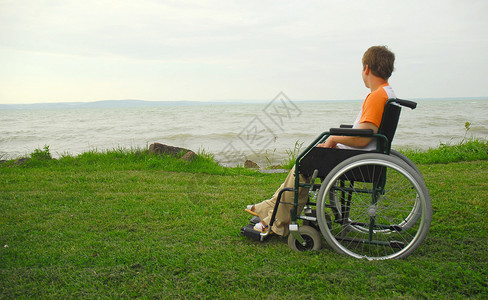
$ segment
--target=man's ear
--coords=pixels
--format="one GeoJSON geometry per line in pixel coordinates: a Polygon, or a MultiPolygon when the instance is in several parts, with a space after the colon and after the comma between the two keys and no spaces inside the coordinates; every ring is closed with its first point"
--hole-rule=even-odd
{"type": "Polygon", "coordinates": [[[364,71],[366,75],[368,75],[370,71],[369,66],[370,65],[365,65],[363,71],[364,71]]]}

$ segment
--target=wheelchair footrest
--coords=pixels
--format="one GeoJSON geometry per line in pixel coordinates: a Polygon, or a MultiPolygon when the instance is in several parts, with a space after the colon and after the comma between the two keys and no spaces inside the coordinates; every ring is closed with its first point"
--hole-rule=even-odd
{"type": "Polygon", "coordinates": [[[253,229],[254,225],[255,224],[249,224],[241,228],[241,233],[242,235],[250,238],[256,241],[261,241],[261,237],[260,232],[253,229]]]}
{"type": "Polygon", "coordinates": [[[259,232],[259,231],[254,230],[254,226],[252,223],[241,228],[241,234],[256,241],[260,241],[261,239],[261,235],[259,232]]]}
{"type": "Polygon", "coordinates": [[[250,238],[256,241],[260,241],[262,242],[268,239],[270,235],[265,236],[261,236],[260,232],[255,230],[254,229],[255,224],[259,223],[260,222],[260,218],[255,216],[250,220],[250,224],[247,225],[241,228],[241,233],[242,235],[250,238]]]}

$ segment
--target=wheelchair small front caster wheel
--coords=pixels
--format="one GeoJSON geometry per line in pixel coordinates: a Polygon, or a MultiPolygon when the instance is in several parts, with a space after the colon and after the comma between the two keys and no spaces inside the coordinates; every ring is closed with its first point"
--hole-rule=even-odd
{"type": "Polygon", "coordinates": [[[300,234],[306,242],[305,246],[300,243],[292,234],[289,235],[288,240],[288,244],[291,249],[295,251],[314,251],[319,250],[322,246],[322,236],[317,230],[310,226],[299,226],[299,232],[300,234]]]}

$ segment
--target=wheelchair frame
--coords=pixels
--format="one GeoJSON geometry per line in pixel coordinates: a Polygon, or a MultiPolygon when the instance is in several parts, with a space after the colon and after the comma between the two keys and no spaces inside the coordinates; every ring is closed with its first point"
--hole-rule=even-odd
{"type": "MultiPolygon", "coordinates": [[[[368,129],[354,129],[349,125],[343,125],[339,128],[332,128],[318,136],[297,158],[295,166],[295,188],[283,188],[278,195],[269,226],[272,227],[280,204],[292,205],[290,231],[288,243],[292,249],[299,251],[320,249],[321,244],[320,231],[330,246],[338,252],[359,258],[365,258],[370,260],[400,258],[410,255],[423,241],[430,226],[432,211],[430,196],[420,173],[413,162],[403,155],[391,149],[391,143],[397,127],[402,105],[415,110],[417,103],[408,100],[390,99],[386,103],[380,127],[377,134],[368,129]],[[370,137],[377,139],[377,151],[344,150],[317,148],[316,145],[323,142],[331,135],[370,137]],[[299,188],[308,188],[313,198],[318,198],[317,202],[310,201],[310,196],[305,208],[305,215],[298,215],[298,202],[299,188]],[[400,180],[396,184],[402,188],[398,201],[389,198],[390,186],[387,187],[388,177],[394,175],[400,180]],[[310,161],[320,151],[340,153],[345,156],[328,163],[332,159],[310,161]],[[289,203],[280,201],[284,192],[294,192],[294,203],[289,203]],[[300,183],[299,174],[307,175],[311,180],[307,183],[300,183]],[[379,209],[383,203],[390,202],[384,211],[398,209],[390,214],[379,209]],[[355,187],[358,183],[369,187],[363,189],[355,187]],[[321,184],[314,184],[317,178],[323,179],[321,184]],[[354,210],[354,206],[364,205],[361,209],[354,210]],[[311,206],[316,206],[316,211],[314,216],[311,206]],[[303,226],[299,226],[298,220],[303,220],[303,226]],[[372,195],[369,201],[364,195],[372,195]],[[307,160],[307,154],[312,158],[307,160]],[[380,224],[385,222],[393,224],[380,224]]],[[[270,230],[260,235],[262,241],[270,234],[270,230]]]]}

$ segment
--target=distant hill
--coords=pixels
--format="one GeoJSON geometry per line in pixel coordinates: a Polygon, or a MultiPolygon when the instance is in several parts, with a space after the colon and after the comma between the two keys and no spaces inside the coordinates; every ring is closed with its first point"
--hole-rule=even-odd
{"type": "MultiPolygon", "coordinates": [[[[182,106],[189,105],[193,106],[200,105],[211,105],[234,104],[267,103],[271,100],[237,100],[205,102],[203,101],[150,101],[129,99],[127,100],[106,100],[91,102],[71,102],[49,103],[19,104],[0,104],[0,110],[12,110],[35,109],[62,109],[85,108],[114,108],[137,107],[150,107],[173,106],[182,106]]],[[[408,99],[415,101],[452,101],[469,100],[473,101],[482,100],[488,100],[488,97],[458,97],[454,98],[430,98],[408,99]]],[[[354,100],[296,100],[293,102],[302,103],[336,102],[361,101],[361,99],[354,100]]]]}

